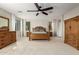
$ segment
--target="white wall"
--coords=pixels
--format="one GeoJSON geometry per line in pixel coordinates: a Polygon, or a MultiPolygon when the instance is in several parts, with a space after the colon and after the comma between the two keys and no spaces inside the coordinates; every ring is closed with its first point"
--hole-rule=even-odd
{"type": "Polygon", "coordinates": [[[0,16],[3,16],[9,18],[9,30],[11,31],[15,31],[15,16],[14,16],[10,13],[5,10],[0,8],[0,16]]]}
{"type": "Polygon", "coordinates": [[[3,16],[9,18],[9,30],[11,31],[15,31],[15,21],[16,23],[15,19],[16,21],[16,16],[11,13],[10,13],[5,10],[0,8],[0,16],[3,16]]]}
{"type": "Polygon", "coordinates": [[[59,17],[55,19],[55,17],[52,17],[52,15],[51,16],[45,16],[43,15],[41,16],[41,15],[40,16],[34,16],[34,17],[33,16],[26,17],[26,21],[30,21],[31,23],[30,24],[31,24],[31,31],[32,31],[32,28],[36,27],[36,26],[42,26],[45,27],[48,32],[48,24],[49,24],[49,22],[55,23],[52,26],[53,31],[52,32],[56,31],[57,34],[57,36],[62,37],[62,17],[59,17]],[[58,21],[60,19],[61,20],[60,23],[58,24],[58,21]],[[56,20],[56,22],[53,21],[56,20]],[[54,27],[53,27],[54,26],[54,27]],[[54,29],[53,28],[54,28],[54,29]]]}
{"type": "MultiPolygon", "coordinates": [[[[18,16],[20,17],[26,20],[26,21],[30,21],[31,23],[31,32],[33,27],[34,28],[36,26],[42,26],[46,28],[47,31],[48,29],[48,24],[51,20],[52,23],[54,19],[55,20],[56,19],[57,20],[61,19],[62,21],[61,16],[57,16],[52,13],[53,14],[50,14],[47,16],[43,14],[38,14],[40,15],[36,16],[35,17],[36,13],[33,15],[30,14],[25,16],[26,15],[22,15],[18,16]]],[[[62,25],[61,24],[62,24],[61,22],[59,28],[58,29],[58,25],[56,31],[58,35],[58,36],[62,36],[61,32],[62,34],[62,30],[61,29],[62,25]]],[[[55,25],[55,27],[56,27],[56,26],[55,25]]]]}
{"type": "Polygon", "coordinates": [[[50,20],[51,19],[43,19],[39,18],[37,19],[28,19],[25,21],[30,21],[31,26],[31,30],[32,32],[32,28],[36,27],[37,26],[41,26],[45,27],[48,32],[48,24],[50,20]]]}
{"type": "Polygon", "coordinates": [[[9,18],[9,28],[11,31],[11,13],[8,12],[0,8],[0,16],[3,16],[9,18]]]}
{"type": "MultiPolygon", "coordinates": [[[[35,20],[31,21],[31,28],[34,28],[37,26],[41,26],[45,27],[48,32],[48,21],[43,20],[39,19],[41,20],[35,20]]],[[[31,29],[31,30],[32,30],[33,29],[31,29]]]]}
{"type": "MultiPolygon", "coordinates": [[[[73,9],[69,11],[65,14],[64,13],[64,17],[63,15],[59,17],[61,18],[58,19],[62,19],[61,20],[60,24],[58,24],[58,20],[56,20],[56,24],[54,21],[55,25],[54,23],[55,26],[54,26],[56,33],[57,31],[57,36],[62,37],[64,40],[64,29],[65,31],[64,26],[64,20],[77,16],[79,16],[79,6],[78,6],[73,9]]],[[[55,19],[54,18],[54,20],[55,20],[55,19]]]]}
{"type": "MultiPolygon", "coordinates": [[[[63,20],[64,20],[71,18],[77,16],[79,16],[79,6],[76,7],[65,14],[64,15],[63,20]]],[[[64,25],[64,21],[63,22],[63,40],[64,38],[64,33],[65,29],[64,25]]]]}
{"type": "Polygon", "coordinates": [[[11,19],[11,13],[8,12],[0,8],[0,16],[3,16],[8,18],[11,19]]]}
{"type": "Polygon", "coordinates": [[[79,6],[77,6],[77,7],[71,10],[65,14],[64,15],[64,20],[74,17],[79,15],[79,6]]]}
{"type": "Polygon", "coordinates": [[[11,31],[15,31],[15,25],[16,19],[14,15],[12,13],[10,24],[11,25],[10,29],[11,31]]]}

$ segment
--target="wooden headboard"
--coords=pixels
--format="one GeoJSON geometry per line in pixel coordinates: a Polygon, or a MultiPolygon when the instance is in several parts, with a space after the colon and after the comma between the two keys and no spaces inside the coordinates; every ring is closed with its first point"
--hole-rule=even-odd
{"type": "Polygon", "coordinates": [[[33,31],[36,32],[46,32],[46,28],[45,28],[41,26],[36,26],[34,29],[33,27],[33,31]]]}

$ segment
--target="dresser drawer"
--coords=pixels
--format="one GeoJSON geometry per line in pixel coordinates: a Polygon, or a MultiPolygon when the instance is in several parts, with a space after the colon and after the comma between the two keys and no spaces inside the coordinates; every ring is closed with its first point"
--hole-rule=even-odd
{"type": "Polygon", "coordinates": [[[16,42],[16,39],[10,39],[10,43],[16,42]]]}
{"type": "Polygon", "coordinates": [[[0,32],[0,36],[7,35],[9,33],[5,32],[0,32]]]}
{"type": "Polygon", "coordinates": [[[10,44],[15,42],[16,40],[16,32],[12,32],[14,31],[10,32],[0,32],[0,48],[2,48],[10,44]]]}
{"type": "Polygon", "coordinates": [[[6,42],[8,41],[2,41],[4,42],[0,42],[0,48],[7,46],[9,43],[6,42]]]}
{"type": "Polygon", "coordinates": [[[0,40],[4,40],[9,38],[9,36],[7,35],[3,35],[5,36],[0,36],[0,40]]]}
{"type": "Polygon", "coordinates": [[[14,39],[15,38],[16,40],[16,32],[10,32],[9,35],[10,33],[9,38],[14,39]]]}

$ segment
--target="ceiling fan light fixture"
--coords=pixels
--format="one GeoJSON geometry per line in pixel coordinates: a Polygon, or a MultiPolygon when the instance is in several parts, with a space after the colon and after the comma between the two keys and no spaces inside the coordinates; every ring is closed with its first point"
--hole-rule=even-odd
{"type": "Polygon", "coordinates": [[[38,16],[40,14],[38,13],[35,15],[38,16]]]}
{"type": "Polygon", "coordinates": [[[54,11],[49,11],[49,13],[52,13],[54,11]]]}
{"type": "Polygon", "coordinates": [[[18,11],[18,13],[22,13],[22,11],[18,11]]]}
{"type": "Polygon", "coordinates": [[[39,14],[38,12],[41,12],[42,14],[47,15],[49,14],[45,11],[52,10],[54,8],[52,7],[42,8],[42,6],[38,6],[40,5],[38,3],[34,3],[37,9],[38,10],[28,10],[28,12],[37,12],[36,14],[37,17],[39,14]]]}

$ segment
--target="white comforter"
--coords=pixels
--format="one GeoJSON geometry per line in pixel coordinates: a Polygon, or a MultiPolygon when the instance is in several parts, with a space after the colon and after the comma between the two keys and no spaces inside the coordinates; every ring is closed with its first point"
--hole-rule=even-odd
{"type": "Polygon", "coordinates": [[[47,34],[47,32],[32,32],[32,34],[47,34]]]}

